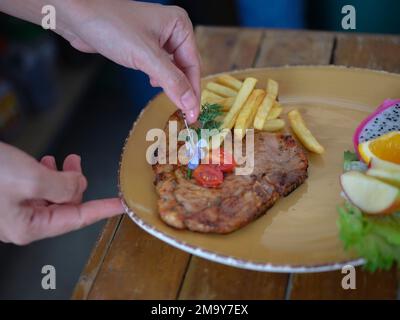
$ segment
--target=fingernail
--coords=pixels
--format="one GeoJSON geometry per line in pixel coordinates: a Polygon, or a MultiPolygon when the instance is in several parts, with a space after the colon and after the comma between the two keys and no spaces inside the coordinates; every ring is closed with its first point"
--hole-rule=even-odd
{"type": "Polygon", "coordinates": [[[187,113],[187,118],[189,123],[191,124],[195,122],[196,122],[197,118],[197,113],[195,111],[191,110],[187,113]]]}
{"type": "Polygon", "coordinates": [[[54,157],[53,156],[49,156],[49,158],[48,158],[52,167],[56,168],[56,161],[54,157]]]}
{"type": "Polygon", "coordinates": [[[188,111],[194,108],[196,104],[196,98],[192,90],[188,89],[185,93],[181,98],[181,102],[184,109],[188,111]]]}

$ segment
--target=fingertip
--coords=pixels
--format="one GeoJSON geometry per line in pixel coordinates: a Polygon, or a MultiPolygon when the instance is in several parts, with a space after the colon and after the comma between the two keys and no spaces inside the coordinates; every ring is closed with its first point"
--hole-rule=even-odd
{"type": "Polygon", "coordinates": [[[54,157],[49,155],[47,155],[43,157],[42,158],[39,162],[47,168],[51,170],[57,170],[57,167],[56,162],[54,157]]]}
{"type": "Polygon", "coordinates": [[[193,109],[186,113],[187,119],[190,124],[192,124],[196,122],[199,114],[199,112],[197,108],[195,109],[193,109]]]}
{"type": "Polygon", "coordinates": [[[112,198],[106,200],[109,207],[110,211],[112,211],[116,214],[120,214],[124,212],[124,208],[123,206],[120,198],[112,198]]]}
{"type": "Polygon", "coordinates": [[[158,81],[153,78],[150,77],[150,83],[152,87],[156,87],[155,88],[160,86],[158,82],[158,81]]]}
{"type": "Polygon", "coordinates": [[[189,89],[182,95],[181,99],[181,103],[184,110],[190,110],[195,108],[197,101],[196,95],[194,93],[192,89],[189,89]]]}
{"type": "Polygon", "coordinates": [[[81,157],[79,155],[75,154],[70,154],[65,158],[64,163],[67,162],[79,162],[81,161],[81,157]]]}
{"type": "Polygon", "coordinates": [[[182,95],[181,100],[183,110],[182,110],[185,114],[189,123],[194,123],[197,119],[199,113],[198,108],[198,100],[192,89],[190,89],[186,91],[184,95],[182,95]]]}
{"type": "Polygon", "coordinates": [[[81,205],[82,211],[83,216],[85,216],[86,222],[85,224],[90,224],[105,218],[110,218],[114,216],[119,215],[124,213],[124,208],[120,199],[118,198],[110,198],[108,199],[92,200],[81,205]]]}
{"type": "Polygon", "coordinates": [[[82,172],[81,163],[81,158],[79,155],[75,154],[69,154],[65,159],[63,165],[63,170],[66,171],[82,172]]]}
{"type": "Polygon", "coordinates": [[[54,158],[54,157],[50,155],[46,155],[42,157],[40,161],[41,162],[47,162],[55,159],[54,158]]]}

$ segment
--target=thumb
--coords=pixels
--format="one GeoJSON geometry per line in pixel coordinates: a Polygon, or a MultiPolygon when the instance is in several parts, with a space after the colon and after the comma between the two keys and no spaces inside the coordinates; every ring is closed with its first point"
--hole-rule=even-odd
{"type": "Polygon", "coordinates": [[[34,191],[33,197],[39,199],[43,199],[53,203],[61,204],[64,203],[69,203],[80,197],[87,187],[87,182],[85,177],[80,172],[64,171],[65,172],[54,171],[44,167],[42,167],[36,187],[34,191]]]}
{"type": "Polygon", "coordinates": [[[172,62],[167,54],[161,51],[159,56],[158,56],[148,60],[152,62],[146,66],[143,71],[149,74],[150,77],[162,87],[167,95],[177,107],[181,109],[186,115],[189,122],[192,123],[196,121],[199,113],[199,97],[197,97],[194,90],[185,74],[172,62]]]}

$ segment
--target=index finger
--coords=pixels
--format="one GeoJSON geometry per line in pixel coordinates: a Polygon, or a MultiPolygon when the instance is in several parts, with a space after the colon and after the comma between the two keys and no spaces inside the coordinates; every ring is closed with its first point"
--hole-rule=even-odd
{"type": "Polygon", "coordinates": [[[176,47],[173,53],[175,63],[183,72],[187,77],[197,97],[200,99],[200,65],[199,56],[196,44],[194,38],[193,32],[191,32],[185,39],[181,44],[176,47]]]}
{"type": "Polygon", "coordinates": [[[59,235],[76,230],[94,223],[103,219],[112,217],[123,213],[124,211],[121,201],[117,198],[113,198],[109,199],[95,200],[78,205],[69,204],[65,205],[51,205],[47,207],[36,208],[30,220],[29,230],[31,240],[36,240],[59,235]]]}

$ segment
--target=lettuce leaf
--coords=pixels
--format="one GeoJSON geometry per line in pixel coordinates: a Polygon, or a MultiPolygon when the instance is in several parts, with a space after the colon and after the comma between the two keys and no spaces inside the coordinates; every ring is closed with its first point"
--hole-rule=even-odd
{"type": "Polygon", "coordinates": [[[340,238],[344,244],[345,250],[353,249],[362,257],[366,260],[365,268],[370,271],[374,271],[378,269],[388,270],[396,263],[399,268],[400,264],[400,212],[389,216],[382,216],[376,217],[364,215],[359,209],[348,202],[343,206],[338,208],[339,214],[339,218],[337,222],[340,238]]]}
{"type": "Polygon", "coordinates": [[[344,160],[344,164],[346,164],[346,162],[357,161],[358,159],[358,155],[357,157],[356,153],[349,151],[345,151],[343,156],[344,160]]]}
{"type": "Polygon", "coordinates": [[[353,152],[349,151],[345,151],[343,157],[343,169],[345,172],[354,170],[356,171],[360,171],[362,172],[367,170],[367,166],[364,162],[360,161],[359,160],[357,155],[353,152]]]}

